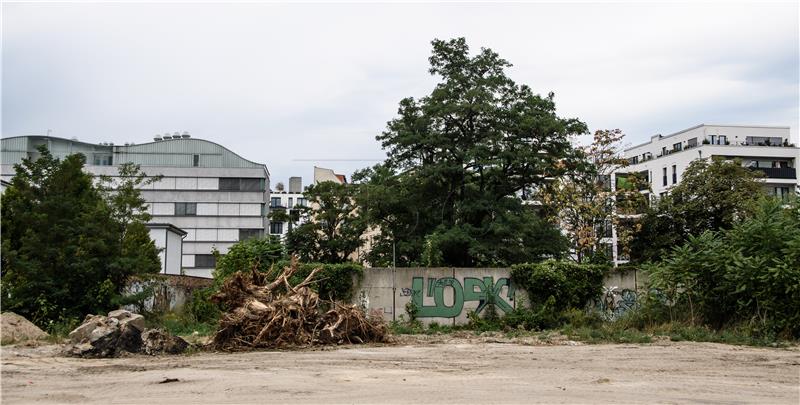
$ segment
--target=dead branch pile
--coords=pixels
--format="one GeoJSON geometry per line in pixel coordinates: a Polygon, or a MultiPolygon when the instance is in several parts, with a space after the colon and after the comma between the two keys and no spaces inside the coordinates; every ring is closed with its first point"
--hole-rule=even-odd
{"type": "Polygon", "coordinates": [[[325,344],[380,342],[385,340],[387,329],[382,319],[370,319],[355,305],[321,299],[309,286],[318,281],[319,268],[315,269],[300,283],[293,285],[290,280],[297,271],[297,263],[293,260],[291,265],[284,268],[273,281],[268,282],[270,274],[261,273],[254,268],[249,273],[239,272],[229,278],[212,300],[230,309],[222,315],[219,329],[213,338],[212,345],[217,350],[244,350],[252,348],[271,348],[325,344]]]}

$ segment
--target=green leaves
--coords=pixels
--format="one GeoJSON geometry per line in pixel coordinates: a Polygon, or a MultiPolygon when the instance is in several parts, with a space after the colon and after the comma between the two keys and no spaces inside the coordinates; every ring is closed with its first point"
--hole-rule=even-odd
{"type": "Polygon", "coordinates": [[[663,262],[645,266],[651,286],[667,294],[669,305],[677,309],[686,308],[697,316],[696,321],[719,327],[738,322],[746,322],[764,334],[772,336],[780,335],[800,337],[800,218],[796,214],[799,205],[795,200],[786,205],[777,199],[761,199],[751,218],[734,225],[731,229],[719,232],[705,232],[698,236],[689,236],[685,244],[674,248],[663,262]]]}
{"type": "Polygon", "coordinates": [[[281,260],[286,259],[286,253],[282,244],[278,237],[271,235],[263,238],[252,238],[241,241],[233,245],[226,254],[218,257],[217,264],[213,274],[215,281],[219,284],[232,274],[238,271],[248,271],[254,268],[259,271],[265,272],[269,270],[271,266],[281,260]]]}
{"type": "Polygon", "coordinates": [[[518,196],[544,184],[547,178],[565,173],[578,165],[569,137],[586,132],[586,125],[577,120],[561,118],[556,113],[552,93],[543,98],[526,86],[517,84],[506,76],[505,70],[510,64],[488,48],[471,56],[465,39],[459,38],[447,41],[433,40],[430,73],[441,79],[430,95],[417,99],[408,97],[400,102],[398,116],[387,123],[387,130],[377,137],[389,156],[384,163],[353,176],[360,182],[359,204],[365,217],[382,233],[376,237],[368,259],[371,263],[385,265],[391,262],[395,251],[399,265],[434,263],[458,266],[505,265],[522,261],[533,261],[564,254],[565,244],[552,225],[539,219],[532,206],[526,205],[518,196]]]}
{"type": "Polygon", "coordinates": [[[123,165],[118,189],[94,185],[92,176],[84,172],[85,156],[78,154],[70,155],[62,161],[54,158],[44,146],[38,149],[39,159],[27,159],[15,166],[16,174],[2,197],[2,307],[30,318],[43,327],[68,318],[81,318],[87,314],[106,311],[124,302],[123,289],[130,278],[151,276],[160,270],[158,253],[143,222],[149,218],[136,185],[141,184],[145,176],[137,167],[123,165]]]}
{"type": "Polygon", "coordinates": [[[288,232],[286,243],[289,253],[298,256],[301,261],[318,261],[328,263],[341,263],[351,260],[351,256],[363,245],[362,236],[367,229],[367,223],[365,219],[360,213],[360,209],[356,202],[357,194],[359,190],[358,185],[329,182],[323,182],[309,187],[304,194],[311,207],[301,212],[306,222],[288,232]]]}
{"type": "Polygon", "coordinates": [[[684,173],[679,184],[655,206],[648,210],[642,219],[641,232],[635,235],[632,245],[632,259],[638,261],[657,260],[674,245],[683,243],[691,235],[698,235],[705,231],[716,231],[730,229],[745,219],[750,218],[757,212],[760,199],[765,196],[763,186],[758,180],[760,174],[742,166],[740,161],[714,160],[710,162],[703,160],[695,160],[688,167],[684,173]]]}

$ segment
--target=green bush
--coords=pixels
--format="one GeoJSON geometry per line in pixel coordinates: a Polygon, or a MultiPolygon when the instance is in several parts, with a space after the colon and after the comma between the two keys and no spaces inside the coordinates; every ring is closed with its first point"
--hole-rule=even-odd
{"type": "Polygon", "coordinates": [[[737,224],[730,230],[719,232],[705,232],[698,236],[690,236],[684,245],[676,247],[663,262],[644,266],[652,287],[659,295],[658,299],[648,300],[654,313],[660,305],[669,316],[669,321],[686,321],[693,325],[707,325],[715,329],[745,324],[756,336],[776,338],[800,337],[800,204],[795,200],[788,203],[766,198],[760,205],[754,216],[737,224]]]}
{"type": "Polygon", "coordinates": [[[581,264],[565,261],[548,260],[540,263],[530,264],[521,264],[512,266],[511,276],[514,283],[527,291],[532,308],[542,307],[552,296],[553,300],[552,308],[556,311],[561,311],[571,308],[584,308],[590,300],[597,298],[601,294],[604,276],[609,269],[608,265],[594,264],[581,264]]]}
{"type": "Polygon", "coordinates": [[[183,316],[189,321],[201,323],[214,323],[220,318],[220,309],[211,300],[211,296],[218,291],[214,286],[210,287],[194,290],[190,299],[184,306],[183,311],[183,316]]]}
{"type": "Polygon", "coordinates": [[[264,272],[268,271],[272,265],[279,261],[287,259],[285,250],[278,237],[273,236],[269,236],[262,238],[253,238],[241,241],[233,245],[225,255],[220,255],[216,252],[217,258],[217,264],[213,274],[216,284],[219,285],[229,276],[239,271],[250,271],[254,266],[258,270],[264,272]]]}

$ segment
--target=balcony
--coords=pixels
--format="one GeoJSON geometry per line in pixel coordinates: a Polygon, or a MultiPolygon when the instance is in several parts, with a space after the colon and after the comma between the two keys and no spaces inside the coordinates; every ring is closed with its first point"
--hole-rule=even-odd
{"type": "Polygon", "coordinates": [[[754,170],[760,171],[764,173],[766,178],[777,179],[796,179],[796,168],[751,168],[754,170]]]}

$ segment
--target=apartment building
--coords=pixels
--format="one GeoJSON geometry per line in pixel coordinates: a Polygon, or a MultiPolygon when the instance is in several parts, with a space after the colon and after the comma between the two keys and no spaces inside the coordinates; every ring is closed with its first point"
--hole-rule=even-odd
{"type": "Polygon", "coordinates": [[[303,194],[302,177],[290,177],[288,190],[280,183],[277,184],[275,190],[271,190],[269,210],[284,210],[288,215],[287,221],[279,221],[271,220],[269,226],[269,234],[283,238],[296,226],[301,225],[303,220],[298,209],[309,206],[303,194]]]}
{"type": "MultiPolygon", "coordinates": [[[[781,197],[794,194],[798,188],[797,166],[800,150],[790,141],[790,128],[781,126],[761,126],[715,125],[702,124],[668,135],[655,135],[647,142],[625,149],[624,156],[629,162],[629,166],[614,173],[612,187],[616,186],[631,173],[637,173],[647,181],[650,191],[642,190],[653,200],[668,193],[670,189],[680,182],[683,173],[691,162],[697,159],[721,158],[726,159],[740,159],[743,165],[764,173],[764,186],[767,193],[781,197]]],[[[611,240],[613,244],[612,251],[615,263],[624,263],[629,259],[621,255],[617,244],[616,230],[612,229],[611,240]]]]}
{"type": "Polygon", "coordinates": [[[216,264],[214,250],[224,253],[239,240],[264,235],[268,225],[269,173],[265,165],[247,160],[217,143],[190,137],[187,133],[175,135],[156,136],[153,142],[121,145],[84,143],[77,140],[43,136],[23,136],[2,138],[2,162],[0,176],[5,181],[14,176],[13,165],[25,158],[37,158],[39,145],[46,145],[55,158],[63,158],[74,153],[83,153],[87,160],[86,170],[94,175],[118,176],[118,165],[124,162],[131,162],[139,165],[148,176],[162,175],[161,180],[142,188],[142,196],[147,201],[153,224],[169,224],[184,232],[180,267],[183,274],[209,278],[216,264]]]}

